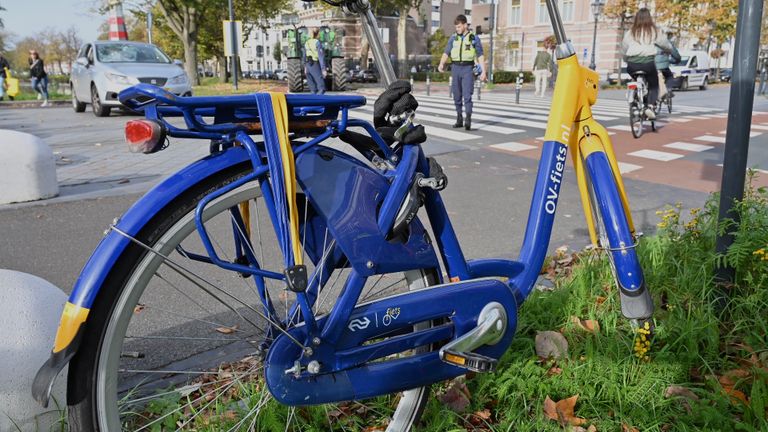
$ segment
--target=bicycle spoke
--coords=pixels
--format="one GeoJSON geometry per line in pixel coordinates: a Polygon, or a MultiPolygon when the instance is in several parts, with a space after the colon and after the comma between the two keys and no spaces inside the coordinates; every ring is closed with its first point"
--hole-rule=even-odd
{"type": "Polygon", "coordinates": [[[403,278],[396,281],[391,284],[384,287],[375,292],[371,293],[373,286],[372,288],[368,290],[368,294],[361,299],[360,302],[362,302],[370,298],[373,298],[379,294],[396,285],[406,280],[407,279],[403,278]]]}
{"type": "Polygon", "coordinates": [[[255,328],[261,328],[257,325],[244,317],[228,303],[224,302],[208,289],[201,285],[204,283],[213,288],[228,296],[271,323],[276,329],[284,334],[299,347],[304,348],[302,344],[279,325],[261,312],[235,298],[206,279],[178,264],[166,256],[120,230],[115,226],[111,224],[110,229],[112,229],[148,251],[162,258],[164,263],[181,276],[188,280],[221,302],[229,308],[245,321],[251,323],[255,328]],[[200,282],[193,279],[197,278],[200,282]]]}
{"type": "MultiPolygon", "coordinates": [[[[157,310],[161,312],[187,319],[191,321],[194,321],[210,325],[216,328],[227,328],[231,329],[236,332],[246,332],[240,329],[234,328],[234,325],[228,325],[189,316],[176,312],[155,306],[145,305],[143,306],[147,309],[157,310]]],[[[259,327],[256,327],[259,331],[265,331],[259,327]]],[[[238,340],[246,340],[242,338],[238,340]]]]}

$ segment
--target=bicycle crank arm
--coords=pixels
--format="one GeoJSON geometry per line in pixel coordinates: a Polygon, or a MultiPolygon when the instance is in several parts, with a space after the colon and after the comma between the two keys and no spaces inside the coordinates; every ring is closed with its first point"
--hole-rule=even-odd
{"type": "Polygon", "coordinates": [[[447,363],[477,372],[492,372],[498,363],[498,359],[471,352],[484,345],[494,345],[502,338],[507,328],[507,315],[503,306],[495,301],[487,304],[479,314],[476,327],[458,338],[442,347],[439,352],[440,359],[447,363]]]}

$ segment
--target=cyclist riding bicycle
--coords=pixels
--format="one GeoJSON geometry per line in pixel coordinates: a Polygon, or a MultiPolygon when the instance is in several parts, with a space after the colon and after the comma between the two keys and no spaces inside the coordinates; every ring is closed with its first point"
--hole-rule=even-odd
{"type": "MultiPolygon", "coordinates": [[[[659,99],[663,99],[665,95],[670,87],[670,81],[673,77],[673,73],[670,69],[670,63],[675,64],[681,60],[681,56],[672,43],[672,51],[666,51],[660,48],[657,49],[657,53],[655,57],[655,64],[658,71],[663,77],[663,81],[660,81],[660,90],[659,99]]],[[[671,44],[673,32],[667,30],[666,35],[671,44]]],[[[668,94],[672,97],[673,93],[668,94]]]]}
{"type": "Polygon", "coordinates": [[[674,49],[673,45],[658,29],[654,23],[650,11],[646,8],[640,8],[636,14],[631,28],[624,36],[621,46],[623,56],[627,64],[627,71],[634,79],[639,72],[644,73],[649,86],[648,90],[647,105],[644,113],[648,119],[655,119],[655,107],[658,98],[659,84],[655,62],[655,58],[658,48],[670,52],[674,49]]]}

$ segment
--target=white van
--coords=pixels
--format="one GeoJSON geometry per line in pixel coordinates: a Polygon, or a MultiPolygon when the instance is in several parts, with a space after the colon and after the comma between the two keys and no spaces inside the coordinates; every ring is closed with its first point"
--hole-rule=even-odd
{"type": "Polygon", "coordinates": [[[710,73],[709,56],[705,51],[680,51],[681,61],[677,64],[670,64],[670,68],[675,78],[682,78],[680,86],[681,90],[686,90],[692,86],[698,86],[702,90],[706,90],[708,83],[710,73]]]}

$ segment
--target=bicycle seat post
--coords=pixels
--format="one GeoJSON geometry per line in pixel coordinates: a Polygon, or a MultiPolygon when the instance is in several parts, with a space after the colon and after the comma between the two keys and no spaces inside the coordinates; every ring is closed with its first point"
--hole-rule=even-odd
{"type": "Polygon", "coordinates": [[[575,55],[575,50],[572,45],[567,39],[561,17],[557,5],[556,0],[545,0],[550,17],[555,37],[557,42],[556,57],[559,60],[575,55]]]}

